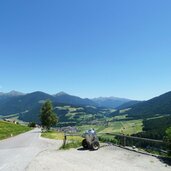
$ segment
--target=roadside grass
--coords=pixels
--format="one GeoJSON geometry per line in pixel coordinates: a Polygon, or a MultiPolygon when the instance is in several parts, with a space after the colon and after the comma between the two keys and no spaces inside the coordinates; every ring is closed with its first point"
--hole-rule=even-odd
{"type": "Polygon", "coordinates": [[[0,121],[0,140],[5,139],[9,137],[17,135],[28,131],[32,129],[26,126],[20,125],[18,125],[13,123],[2,121],[0,121]]]}
{"type": "Polygon", "coordinates": [[[80,136],[67,136],[67,140],[66,145],[61,147],[60,149],[66,149],[77,148],[81,146],[82,144],[82,140],[84,139],[80,136]]]}
{"type": "Polygon", "coordinates": [[[63,140],[64,138],[64,133],[62,132],[52,131],[49,131],[41,133],[41,136],[45,138],[53,139],[58,140],[63,140]]]}
{"type": "MultiPolygon", "coordinates": [[[[65,146],[61,146],[60,149],[65,149],[76,148],[80,147],[83,139],[81,136],[67,136],[67,141],[65,146]]],[[[48,131],[41,134],[41,136],[45,138],[53,139],[58,140],[64,140],[64,133],[62,132],[52,131],[48,131]]]]}
{"type": "Polygon", "coordinates": [[[63,150],[61,149],[66,150],[73,148],[77,148],[81,146],[82,142],[83,141],[73,140],[68,142],[67,142],[65,146],[61,146],[60,149],[63,150]]]}

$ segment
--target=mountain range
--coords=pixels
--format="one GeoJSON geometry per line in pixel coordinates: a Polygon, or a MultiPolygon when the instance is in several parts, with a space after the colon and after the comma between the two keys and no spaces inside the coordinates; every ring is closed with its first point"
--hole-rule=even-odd
{"type": "Polygon", "coordinates": [[[33,92],[28,94],[15,91],[12,91],[8,93],[0,93],[0,118],[13,118],[18,119],[22,121],[29,122],[33,122],[40,123],[39,116],[41,107],[44,102],[48,99],[52,101],[54,107],[54,111],[57,115],[60,121],[58,126],[66,126],[92,124],[96,124],[99,122],[104,122],[108,119],[110,120],[117,115],[122,115],[126,116],[125,120],[136,119],[143,119],[143,131],[135,135],[141,137],[159,139],[163,139],[166,129],[171,126],[171,91],[163,94],[159,96],[146,101],[140,101],[132,100],[124,98],[108,97],[102,97],[91,99],[85,98],[81,98],[77,96],[70,95],[64,92],[60,92],[56,94],[52,95],[39,91],[33,92]]]}
{"type": "Polygon", "coordinates": [[[81,98],[76,96],[70,95],[64,92],[61,92],[54,95],[52,95],[39,91],[27,94],[15,91],[12,91],[8,93],[0,93],[0,115],[7,115],[25,112],[26,111],[30,111],[41,106],[44,101],[48,99],[52,101],[55,105],[65,104],[79,106],[90,106],[111,108],[115,108],[131,100],[127,99],[111,97],[107,98],[106,97],[102,98],[89,99],[87,98],[81,98]]]}
{"type": "Polygon", "coordinates": [[[124,98],[108,97],[102,97],[91,99],[85,98],[81,98],[77,96],[70,95],[64,92],[62,92],[52,95],[39,91],[34,92],[26,94],[20,92],[12,91],[8,93],[0,93],[0,115],[5,116],[13,114],[19,114],[21,119],[29,121],[38,118],[38,114],[40,113],[40,109],[43,103],[48,99],[52,101],[56,110],[64,120],[68,117],[72,115],[72,113],[76,114],[77,120],[78,117],[83,119],[88,116],[92,115],[88,118],[90,121],[93,113],[94,114],[99,117],[102,117],[103,112],[105,116],[112,116],[120,114],[120,110],[128,109],[121,113],[126,114],[130,117],[135,118],[147,118],[152,117],[158,115],[166,115],[171,114],[171,92],[168,92],[159,96],[146,101],[137,101],[124,98]],[[114,109],[117,109],[117,111],[112,113],[110,112],[114,109]],[[70,112],[70,108],[74,107],[75,109],[70,112]],[[67,116],[67,117],[63,117],[63,114],[67,116]],[[82,113],[85,116],[82,118],[82,113]],[[71,107],[65,107],[69,105],[71,107]]]}

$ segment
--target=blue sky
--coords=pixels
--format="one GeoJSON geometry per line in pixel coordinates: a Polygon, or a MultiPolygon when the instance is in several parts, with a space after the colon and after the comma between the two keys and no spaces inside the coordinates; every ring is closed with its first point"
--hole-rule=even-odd
{"type": "Polygon", "coordinates": [[[2,0],[0,3],[0,91],[7,92],[13,89],[24,92],[30,92],[38,90],[53,94],[62,91],[83,97],[113,96],[144,100],[151,98],[171,90],[171,9],[171,0],[84,0],[31,0],[27,1],[19,0],[2,0]]]}

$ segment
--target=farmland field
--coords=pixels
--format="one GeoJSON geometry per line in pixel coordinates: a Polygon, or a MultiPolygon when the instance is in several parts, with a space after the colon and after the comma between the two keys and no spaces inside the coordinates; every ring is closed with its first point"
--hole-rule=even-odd
{"type": "Polygon", "coordinates": [[[142,120],[132,120],[126,121],[123,120],[119,121],[109,122],[108,126],[94,125],[85,125],[76,127],[81,131],[79,132],[84,132],[86,130],[91,128],[95,129],[97,133],[121,133],[129,135],[137,133],[142,131],[142,120]]]}

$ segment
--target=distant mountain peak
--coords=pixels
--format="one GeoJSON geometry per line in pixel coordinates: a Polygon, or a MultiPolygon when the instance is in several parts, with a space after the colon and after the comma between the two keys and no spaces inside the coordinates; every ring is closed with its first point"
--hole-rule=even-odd
{"type": "Polygon", "coordinates": [[[8,93],[8,94],[12,96],[15,96],[24,95],[24,93],[17,91],[13,90],[8,93]]]}
{"type": "Polygon", "coordinates": [[[24,95],[24,93],[13,90],[7,93],[0,92],[0,95],[9,96],[17,96],[24,95]]]}
{"type": "Polygon", "coordinates": [[[57,96],[68,95],[70,94],[65,93],[67,92],[62,91],[54,95],[57,96]]]}

